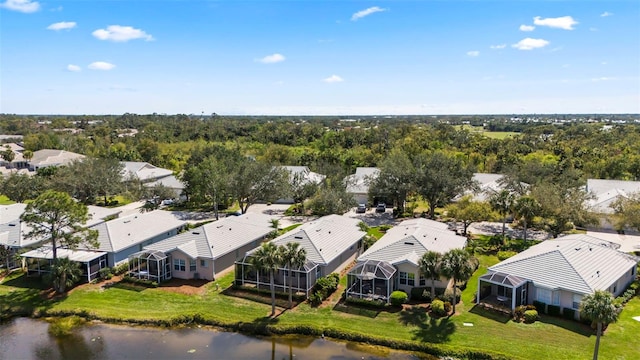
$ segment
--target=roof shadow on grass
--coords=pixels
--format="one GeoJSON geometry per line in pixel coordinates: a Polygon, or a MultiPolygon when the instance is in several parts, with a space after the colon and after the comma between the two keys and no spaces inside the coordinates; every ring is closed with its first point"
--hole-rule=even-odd
{"type": "Polygon", "coordinates": [[[352,304],[347,304],[341,299],[333,308],[334,312],[335,311],[346,313],[354,315],[363,316],[371,318],[376,318],[381,311],[381,309],[356,306],[352,304]]]}
{"type": "Polygon", "coordinates": [[[511,320],[511,316],[499,311],[488,309],[482,306],[475,304],[469,312],[497,322],[504,324],[511,320]]]}
{"type": "Polygon", "coordinates": [[[594,330],[588,325],[572,320],[565,319],[546,315],[541,315],[539,321],[542,323],[548,324],[563,328],[586,337],[588,337],[594,334],[594,330]]]}
{"type": "Polygon", "coordinates": [[[428,316],[425,308],[419,307],[412,307],[404,310],[400,314],[400,321],[405,325],[411,325],[417,327],[417,329],[413,330],[413,339],[424,342],[435,343],[442,343],[450,341],[450,336],[455,332],[456,326],[448,317],[436,318],[428,316]]]}

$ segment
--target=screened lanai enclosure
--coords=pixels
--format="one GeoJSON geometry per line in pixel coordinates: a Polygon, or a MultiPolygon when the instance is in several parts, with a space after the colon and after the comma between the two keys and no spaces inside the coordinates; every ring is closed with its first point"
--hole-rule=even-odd
{"type": "Polygon", "coordinates": [[[346,295],[352,297],[364,299],[380,300],[388,303],[390,294],[394,289],[394,275],[396,272],[396,268],[387,262],[374,260],[368,260],[358,263],[351,269],[347,275],[347,288],[346,295]]]}
{"type": "MultiPolygon", "coordinates": [[[[317,280],[321,275],[320,267],[311,261],[307,260],[304,266],[298,269],[289,270],[285,267],[278,268],[275,274],[274,279],[275,290],[281,292],[288,292],[291,284],[293,285],[292,289],[294,293],[303,293],[308,297],[317,280]]],[[[258,272],[251,263],[251,254],[246,254],[242,259],[236,262],[235,267],[235,284],[241,286],[251,286],[268,290],[270,289],[270,277],[267,271],[258,272]]]]}
{"type": "Polygon", "coordinates": [[[478,278],[478,289],[476,303],[482,303],[507,309],[513,311],[518,306],[528,304],[527,289],[529,280],[516,276],[500,272],[490,272],[478,278]]]}
{"type": "Polygon", "coordinates": [[[164,252],[156,250],[144,250],[133,254],[128,257],[129,269],[128,275],[135,278],[158,282],[159,283],[171,279],[171,268],[170,259],[164,252]]]}

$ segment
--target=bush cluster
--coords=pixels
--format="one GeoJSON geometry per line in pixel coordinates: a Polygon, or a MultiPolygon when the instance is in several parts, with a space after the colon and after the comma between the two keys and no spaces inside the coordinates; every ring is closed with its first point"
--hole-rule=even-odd
{"type": "Polygon", "coordinates": [[[571,320],[575,320],[575,316],[576,310],[569,308],[563,308],[562,311],[562,316],[566,319],[571,320]]]}
{"type": "Polygon", "coordinates": [[[437,297],[446,302],[454,303],[455,300],[456,304],[460,302],[460,298],[462,292],[460,288],[456,287],[456,291],[455,298],[454,300],[454,292],[453,289],[448,288],[445,290],[443,295],[440,295],[437,297]]]}
{"type": "Polygon", "coordinates": [[[112,272],[116,275],[120,275],[123,274],[129,270],[129,265],[126,261],[125,263],[118,265],[114,267],[112,272]]]}
{"type": "Polygon", "coordinates": [[[553,316],[560,316],[561,312],[561,310],[560,306],[554,305],[547,305],[547,314],[553,316]]]}
{"type": "Polygon", "coordinates": [[[413,300],[417,301],[430,302],[432,299],[432,295],[429,289],[428,288],[420,287],[415,287],[411,289],[410,295],[410,299],[413,300]]]}
{"type": "Polygon", "coordinates": [[[155,281],[153,281],[144,279],[140,279],[132,277],[127,276],[122,279],[123,282],[131,283],[132,284],[139,285],[147,287],[157,287],[160,285],[155,281]]]}
{"type": "Polygon", "coordinates": [[[112,278],[113,276],[112,268],[110,268],[106,267],[108,268],[103,268],[99,270],[99,276],[101,279],[108,280],[112,278]]]}
{"type": "Polygon", "coordinates": [[[395,306],[400,306],[408,301],[408,296],[406,292],[402,291],[393,291],[390,296],[390,303],[395,306]]]}
{"type": "Polygon", "coordinates": [[[363,299],[351,297],[347,297],[345,300],[346,303],[352,305],[371,308],[378,309],[383,309],[386,307],[386,303],[384,301],[380,300],[373,300],[363,299]]]}
{"type": "Polygon", "coordinates": [[[533,323],[538,319],[538,312],[535,310],[527,310],[524,312],[523,319],[524,317],[524,322],[528,324],[533,323]]]}
{"type": "Polygon", "coordinates": [[[439,317],[441,316],[445,316],[447,315],[447,311],[445,309],[445,302],[441,300],[437,299],[431,302],[431,308],[432,314],[439,317]]]}
{"type": "Polygon", "coordinates": [[[337,290],[339,282],[339,274],[335,273],[332,273],[327,276],[319,278],[316,282],[309,297],[309,301],[312,306],[318,306],[327,298],[337,290]]]}
{"type": "Polygon", "coordinates": [[[632,289],[633,288],[628,288],[625,292],[616,298],[615,301],[616,306],[621,307],[625,305],[628,302],[635,296],[636,296],[636,290],[632,289]]]}
{"type": "Polygon", "coordinates": [[[541,313],[546,313],[546,308],[547,304],[543,302],[537,301],[533,301],[533,305],[535,306],[536,310],[537,310],[541,313]]]}

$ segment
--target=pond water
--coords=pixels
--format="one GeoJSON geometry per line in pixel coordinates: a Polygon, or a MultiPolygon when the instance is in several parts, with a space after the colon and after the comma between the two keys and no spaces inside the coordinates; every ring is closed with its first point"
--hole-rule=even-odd
{"type": "Polygon", "coordinates": [[[54,337],[48,333],[48,322],[26,318],[17,318],[0,326],[0,360],[43,359],[49,360],[64,359],[231,359],[259,359],[286,360],[311,359],[315,360],[330,359],[382,359],[409,360],[425,358],[413,354],[354,343],[333,341],[301,336],[259,338],[236,333],[217,331],[202,328],[168,329],[101,324],[92,324],[79,327],[70,336],[54,337]]]}

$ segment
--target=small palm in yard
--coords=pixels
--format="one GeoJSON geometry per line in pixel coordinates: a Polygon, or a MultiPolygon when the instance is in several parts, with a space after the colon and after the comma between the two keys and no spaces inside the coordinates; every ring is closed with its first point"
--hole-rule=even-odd
{"type": "Polygon", "coordinates": [[[72,261],[67,258],[57,258],[51,268],[51,273],[49,274],[49,278],[53,285],[54,290],[58,293],[64,293],[67,288],[71,287],[80,280],[82,273],[78,263],[72,261]]]}
{"type": "Polygon", "coordinates": [[[442,257],[440,253],[432,251],[427,251],[429,252],[424,253],[419,262],[420,271],[425,278],[431,279],[431,299],[435,299],[435,279],[439,278],[441,273],[440,266],[442,257]]]}
{"type": "MultiPolygon", "coordinates": [[[[291,278],[292,270],[301,268],[305,264],[306,260],[306,251],[304,248],[300,248],[300,243],[287,243],[286,245],[279,247],[281,257],[283,264],[285,264],[289,273],[289,278],[291,278]]],[[[293,284],[292,281],[289,285],[289,308],[293,308],[292,294],[292,290],[293,284]]]]}
{"type": "Polygon", "coordinates": [[[454,249],[442,255],[441,265],[440,267],[442,275],[453,279],[453,298],[452,302],[453,308],[453,314],[455,314],[455,310],[457,297],[457,290],[456,283],[459,281],[466,281],[472,276],[474,269],[471,259],[471,257],[467,252],[462,249],[454,249]]]}
{"type": "Polygon", "coordinates": [[[598,358],[599,347],[603,324],[609,324],[617,321],[619,314],[614,304],[614,300],[612,294],[606,291],[598,290],[593,293],[584,297],[580,305],[580,312],[582,316],[596,323],[597,325],[596,341],[594,350],[593,359],[597,360],[598,358]]]}
{"type": "Polygon", "coordinates": [[[254,251],[250,259],[252,265],[256,270],[258,272],[265,271],[269,272],[272,307],[271,317],[275,315],[275,294],[274,279],[275,273],[279,265],[282,263],[281,258],[281,253],[278,249],[278,246],[270,242],[261,244],[263,245],[254,251]]]}

